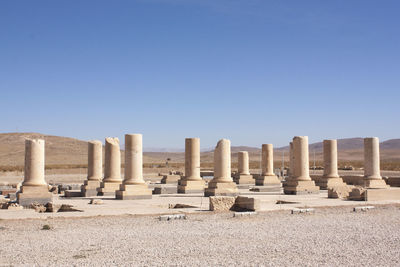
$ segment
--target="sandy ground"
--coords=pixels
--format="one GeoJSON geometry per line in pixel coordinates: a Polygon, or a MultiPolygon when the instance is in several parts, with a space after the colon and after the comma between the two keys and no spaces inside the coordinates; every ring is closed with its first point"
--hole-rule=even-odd
{"type": "Polygon", "coordinates": [[[223,266],[239,265],[244,266],[274,266],[400,266],[400,205],[387,205],[365,212],[352,212],[351,207],[320,208],[313,214],[301,214],[293,215],[288,211],[263,212],[251,217],[233,218],[231,213],[219,213],[189,214],[187,220],[167,221],[159,221],[156,216],[133,216],[129,215],[67,219],[63,218],[16,220],[0,220],[0,266],[38,265],[43,266],[162,266],[174,265],[223,266]],[[50,225],[52,230],[40,230],[44,224],[50,225]]]}

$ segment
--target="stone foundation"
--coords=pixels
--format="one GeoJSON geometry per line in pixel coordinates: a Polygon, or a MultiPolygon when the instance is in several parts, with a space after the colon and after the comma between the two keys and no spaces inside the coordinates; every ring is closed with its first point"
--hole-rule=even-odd
{"type": "Polygon", "coordinates": [[[81,186],[81,190],[82,196],[86,197],[90,197],[97,196],[98,192],[97,189],[101,187],[101,182],[99,181],[95,181],[85,180],[84,183],[85,184],[81,186]]]}
{"type": "Polygon", "coordinates": [[[115,195],[116,199],[124,200],[143,199],[151,199],[152,197],[152,190],[147,187],[147,184],[137,184],[133,185],[129,184],[121,184],[120,189],[115,192],[115,195]]]}
{"type": "Polygon", "coordinates": [[[48,186],[46,185],[42,185],[44,186],[22,186],[19,193],[17,193],[18,202],[20,206],[29,207],[32,203],[45,204],[53,201],[53,195],[52,193],[48,191],[48,186]]]}
{"type": "Polygon", "coordinates": [[[308,194],[319,194],[319,187],[315,185],[315,182],[311,180],[305,181],[291,180],[284,183],[284,193],[287,194],[301,195],[308,194]]]}
{"type": "Polygon", "coordinates": [[[191,180],[180,180],[178,184],[178,193],[190,194],[191,193],[204,193],[205,183],[205,181],[203,180],[189,181],[191,180]]]}
{"type": "Polygon", "coordinates": [[[208,189],[207,187],[204,192],[204,196],[208,197],[209,196],[237,196],[238,194],[238,190],[235,182],[215,182],[211,181],[208,185],[208,189]]]}
{"type": "Polygon", "coordinates": [[[237,184],[250,184],[254,185],[255,184],[255,180],[254,180],[252,175],[250,174],[243,174],[235,173],[233,177],[233,181],[237,184]]]}
{"type": "Polygon", "coordinates": [[[99,196],[115,196],[116,191],[120,189],[120,187],[121,183],[105,182],[101,182],[100,186],[101,187],[97,189],[98,195],[99,196]]]}

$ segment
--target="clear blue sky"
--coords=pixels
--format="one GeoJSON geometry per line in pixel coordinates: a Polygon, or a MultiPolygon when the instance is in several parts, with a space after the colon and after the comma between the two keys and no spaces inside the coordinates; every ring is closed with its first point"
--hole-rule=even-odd
{"type": "Polygon", "coordinates": [[[84,139],[103,139],[108,136],[116,136],[122,139],[125,133],[143,133],[145,147],[179,148],[184,146],[184,137],[201,137],[202,147],[213,147],[221,137],[231,139],[233,145],[259,146],[263,143],[272,143],[276,146],[286,145],[294,135],[308,135],[311,142],[332,138],[378,136],[383,140],[400,137],[400,1],[396,0],[275,1],[259,0],[132,0],[10,1],[2,0],[0,4],[0,132],[38,132],[84,139]]]}

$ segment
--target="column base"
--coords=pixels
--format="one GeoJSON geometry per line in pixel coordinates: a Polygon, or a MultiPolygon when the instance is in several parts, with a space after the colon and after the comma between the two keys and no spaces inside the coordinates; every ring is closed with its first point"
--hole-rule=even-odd
{"type": "Polygon", "coordinates": [[[20,191],[17,195],[17,200],[20,206],[29,207],[32,203],[45,204],[53,201],[53,195],[49,190],[47,185],[42,185],[40,186],[21,186],[20,191]]]}
{"type": "Polygon", "coordinates": [[[364,183],[366,188],[371,189],[382,189],[389,188],[390,186],[386,184],[386,182],[382,179],[364,179],[364,183]]]}
{"type": "Polygon", "coordinates": [[[273,185],[281,185],[281,181],[279,179],[276,175],[261,175],[256,178],[256,185],[262,186],[273,185]]]}
{"type": "Polygon", "coordinates": [[[161,180],[161,184],[172,184],[170,183],[174,184],[178,183],[178,180],[182,178],[181,177],[180,175],[164,175],[162,179],[161,180]]]}
{"type": "Polygon", "coordinates": [[[319,192],[319,187],[315,185],[315,182],[311,180],[306,181],[290,180],[284,183],[284,194],[293,194],[297,195],[308,194],[318,194],[319,192]]]}
{"type": "Polygon", "coordinates": [[[193,193],[203,193],[204,191],[205,185],[205,181],[203,180],[184,180],[180,179],[178,183],[178,193],[188,194],[193,193]]]}
{"type": "Polygon", "coordinates": [[[237,184],[255,184],[255,180],[254,180],[252,175],[250,174],[238,174],[238,173],[233,176],[233,181],[237,184]]]}
{"type": "Polygon", "coordinates": [[[212,196],[237,196],[238,194],[238,189],[235,182],[215,182],[211,181],[208,185],[208,188],[205,189],[204,194],[205,197],[212,196]]]}
{"type": "Polygon", "coordinates": [[[81,186],[81,190],[82,196],[87,197],[91,197],[99,195],[97,189],[101,187],[101,181],[97,181],[85,180],[84,183],[85,184],[81,186]]]}
{"type": "Polygon", "coordinates": [[[152,192],[153,191],[148,188],[147,184],[137,184],[129,185],[121,184],[120,186],[120,190],[115,190],[115,195],[116,199],[124,200],[145,199],[151,199],[152,197],[152,192]]]}
{"type": "Polygon", "coordinates": [[[101,182],[99,188],[97,188],[98,195],[101,196],[115,196],[115,192],[120,189],[120,187],[121,183],[111,182],[101,182]]]}
{"type": "Polygon", "coordinates": [[[315,181],[315,184],[320,187],[321,190],[326,190],[330,188],[344,186],[348,185],[342,181],[344,180],[340,177],[326,177],[322,176],[322,177],[315,181]]]}

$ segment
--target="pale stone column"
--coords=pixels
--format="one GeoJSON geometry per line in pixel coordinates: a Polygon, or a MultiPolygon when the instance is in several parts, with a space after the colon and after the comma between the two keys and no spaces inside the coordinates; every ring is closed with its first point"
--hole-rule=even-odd
{"type": "Polygon", "coordinates": [[[148,187],[143,178],[143,162],[142,139],[142,134],[125,134],[125,175],[124,180],[119,189],[115,191],[116,199],[126,200],[139,199],[145,199],[152,198],[152,191],[148,187]]]}
{"type": "Polygon", "coordinates": [[[379,140],[377,137],[373,137],[369,138],[364,138],[364,178],[365,184],[367,188],[387,188],[389,187],[383,179],[380,173],[380,169],[379,140]]]}
{"type": "Polygon", "coordinates": [[[125,175],[123,183],[126,184],[144,184],[145,182],[143,178],[143,163],[142,140],[142,134],[126,134],[125,137],[125,175]]]}
{"type": "Polygon", "coordinates": [[[214,151],[214,178],[209,182],[208,187],[205,191],[205,196],[228,195],[237,195],[238,191],[237,187],[233,180],[231,176],[231,156],[230,141],[226,139],[221,139],[218,143],[214,151]]]}
{"type": "Polygon", "coordinates": [[[284,194],[302,194],[319,193],[319,187],[315,186],[315,182],[311,178],[309,174],[309,161],[308,140],[308,136],[297,136],[293,138],[293,146],[294,162],[293,164],[294,170],[291,174],[291,178],[284,183],[284,194]]]}
{"type": "Polygon", "coordinates": [[[307,181],[311,180],[311,178],[309,174],[309,156],[308,141],[308,137],[306,136],[299,136],[294,138],[293,142],[294,146],[295,162],[295,169],[296,174],[295,179],[301,181],[307,181]]]}
{"type": "Polygon", "coordinates": [[[122,182],[121,173],[121,156],[119,138],[112,138],[110,137],[105,139],[105,158],[104,177],[103,181],[100,186],[97,190],[99,195],[104,196],[115,196],[115,192],[119,189],[122,182]]]}
{"type": "Polygon", "coordinates": [[[256,185],[264,186],[265,185],[274,185],[279,187],[280,188],[281,186],[281,182],[277,176],[275,174],[273,168],[273,145],[271,144],[263,144],[261,154],[262,152],[261,161],[261,174],[260,176],[256,178],[256,185]]]}
{"type": "Polygon", "coordinates": [[[326,177],[335,178],[339,178],[338,172],[337,157],[337,140],[324,140],[323,143],[323,150],[324,168],[324,172],[323,176],[326,177]]]}
{"type": "Polygon", "coordinates": [[[201,176],[200,175],[200,139],[198,138],[186,138],[185,141],[185,179],[193,181],[194,180],[202,180],[201,176]]]}
{"type": "Polygon", "coordinates": [[[264,176],[268,176],[275,175],[273,169],[273,145],[271,144],[263,144],[262,147],[262,159],[261,163],[262,175],[264,176]]]}
{"type": "Polygon", "coordinates": [[[340,186],[346,186],[342,179],[338,174],[337,153],[337,140],[323,140],[323,147],[324,169],[324,173],[322,177],[315,177],[316,184],[322,189],[327,189],[340,186]]]}
{"type": "Polygon", "coordinates": [[[230,140],[225,139],[221,139],[218,143],[214,153],[214,177],[215,181],[222,182],[230,182],[232,181],[231,174],[231,155],[230,140]]]}
{"type": "Polygon", "coordinates": [[[25,142],[25,165],[24,180],[22,184],[24,186],[36,186],[47,185],[45,178],[45,141],[40,139],[34,140],[27,139],[25,142]]]}
{"type": "Polygon", "coordinates": [[[45,204],[52,201],[53,194],[49,192],[48,186],[45,180],[45,141],[40,139],[34,140],[27,139],[25,142],[25,155],[24,180],[21,187],[19,192],[17,192],[17,199],[18,203],[22,206],[29,207],[33,203],[45,204]]]}
{"type": "Polygon", "coordinates": [[[289,147],[289,170],[288,177],[289,179],[293,177],[294,175],[294,157],[293,146],[293,142],[290,142],[289,147]]]}
{"type": "Polygon", "coordinates": [[[88,144],[88,175],[87,180],[92,181],[100,181],[102,178],[102,170],[103,166],[102,159],[102,144],[100,141],[94,140],[96,141],[89,141],[88,144]]]}
{"type": "Polygon", "coordinates": [[[178,183],[178,193],[204,193],[205,182],[200,175],[200,138],[185,138],[185,175],[181,177],[178,183]]]}
{"type": "Polygon", "coordinates": [[[382,177],[380,173],[380,169],[379,140],[376,136],[371,138],[365,138],[364,141],[364,175],[366,179],[382,179],[382,177]]]}
{"type": "Polygon", "coordinates": [[[250,175],[249,168],[249,156],[247,151],[242,151],[238,152],[238,173],[244,175],[250,175]]]}
{"type": "Polygon", "coordinates": [[[121,165],[120,146],[119,139],[117,138],[106,138],[105,147],[105,171],[104,182],[114,182],[119,183],[122,181],[121,176],[121,165]]]}

